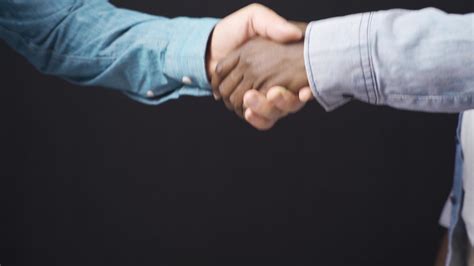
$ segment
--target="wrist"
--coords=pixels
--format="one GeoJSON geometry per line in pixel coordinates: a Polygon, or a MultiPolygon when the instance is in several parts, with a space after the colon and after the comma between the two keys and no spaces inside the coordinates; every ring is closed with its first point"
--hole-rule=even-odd
{"type": "Polygon", "coordinates": [[[196,19],[183,17],[172,19],[174,27],[181,29],[178,33],[174,34],[166,44],[166,52],[163,53],[163,73],[170,78],[185,85],[201,89],[209,92],[210,86],[207,76],[206,63],[206,52],[210,35],[218,20],[211,18],[202,18],[196,19]]]}
{"type": "Polygon", "coordinates": [[[294,92],[294,93],[298,93],[300,89],[309,85],[305,63],[304,56],[304,42],[300,42],[289,45],[289,48],[286,53],[285,53],[287,57],[286,61],[286,65],[290,65],[292,69],[292,74],[288,89],[294,92]]]}

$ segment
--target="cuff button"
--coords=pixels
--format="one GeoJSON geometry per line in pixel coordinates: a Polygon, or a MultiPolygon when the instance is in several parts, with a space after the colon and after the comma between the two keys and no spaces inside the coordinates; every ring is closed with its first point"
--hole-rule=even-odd
{"type": "Polygon", "coordinates": [[[155,95],[153,91],[150,90],[146,92],[146,96],[150,98],[154,97],[155,95]]]}
{"type": "Polygon", "coordinates": [[[184,76],[182,79],[182,83],[186,85],[191,85],[192,83],[192,79],[188,76],[184,76]]]}

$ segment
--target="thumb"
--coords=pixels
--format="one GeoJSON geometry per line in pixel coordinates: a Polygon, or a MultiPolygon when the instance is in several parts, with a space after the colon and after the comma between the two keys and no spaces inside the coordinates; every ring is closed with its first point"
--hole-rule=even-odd
{"type": "Polygon", "coordinates": [[[249,32],[253,33],[253,35],[256,35],[270,39],[281,43],[295,41],[299,41],[303,36],[303,32],[299,28],[282,17],[272,10],[262,5],[256,4],[253,5],[250,13],[249,22],[249,32]]]}
{"type": "Polygon", "coordinates": [[[312,92],[310,88],[311,87],[303,87],[299,92],[299,98],[301,102],[307,102],[313,99],[314,99],[314,97],[312,92]]]}
{"type": "Polygon", "coordinates": [[[297,95],[294,94],[283,87],[275,86],[270,89],[267,94],[267,99],[275,105],[279,109],[285,114],[294,113],[301,109],[305,104],[305,102],[300,101],[297,95]]]}

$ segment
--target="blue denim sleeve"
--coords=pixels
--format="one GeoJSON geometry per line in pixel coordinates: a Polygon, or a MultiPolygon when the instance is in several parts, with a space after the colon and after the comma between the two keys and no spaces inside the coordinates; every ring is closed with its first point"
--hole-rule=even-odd
{"type": "Polygon", "coordinates": [[[328,111],[332,110],[354,99],[377,105],[386,105],[401,109],[432,112],[457,112],[474,108],[474,14],[460,15],[448,14],[433,8],[427,8],[418,11],[400,10],[401,9],[358,14],[312,22],[307,29],[305,44],[305,61],[309,83],[318,102],[328,111]]]}
{"type": "Polygon", "coordinates": [[[118,8],[112,5],[107,0],[67,0],[55,1],[8,0],[0,2],[0,38],[25,57],[40,71],[47,74],[58,76],[76,84],[92,86],[100,86],[118,90],[124,92],[135,99],[148,104],[155,104],[184,95],[202,96],[211,94],[205,67],[205,56],[208,39],[218,19],[209,18],[188,18],[182,17],[170,19],[118,8]]]}

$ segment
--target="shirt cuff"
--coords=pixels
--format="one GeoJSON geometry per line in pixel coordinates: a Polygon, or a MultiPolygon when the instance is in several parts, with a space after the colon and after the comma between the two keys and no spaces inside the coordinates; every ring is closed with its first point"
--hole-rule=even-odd
{"type": "Polygon", "coordinates": [[[310,86],[317,101],[328,111],[333,110],[354,98],[367,102],[376,104],[375,79],[375,73],[371,64],[370,45],[370,26],[372,19],[373,13],[364,13],[334,18],[312,22],[307,28],[305,40],[305,65],[310,86]]]}
{"type": "Polygon", "coordinates": [[[208,41],[213,30],[219,19],[213,18],[197,18],[180,17],[169,20],[171,30],[175,29],[177,31],[171,32],[164,51],[163,68],[162,74],[169,80],[165,87],[172,88],[159,91],[148,90],[138,94],[125,92],[126,95],[139,102],[150,105],[158,105],[167,101],[177,99],[181,96],[208,96],[212,94],[210,85],[207,77],[206,64],[206,54],[208,41]]]}
{"type": "Polygon", "coordinates": [[[201,19],[180,17],[173,19],[173,23],[182,24],[179,28],[181,32],[173,36],[170,40],[165,54],[164,65],[164,73],[169,77],[183,84],[183,86],[196,87],[197,89],[210,91],[211,87],[207,78],[206,65],[206,55],[207,45],[212,31],[219,20],[214,18],[199,18],[201,19]]]}

